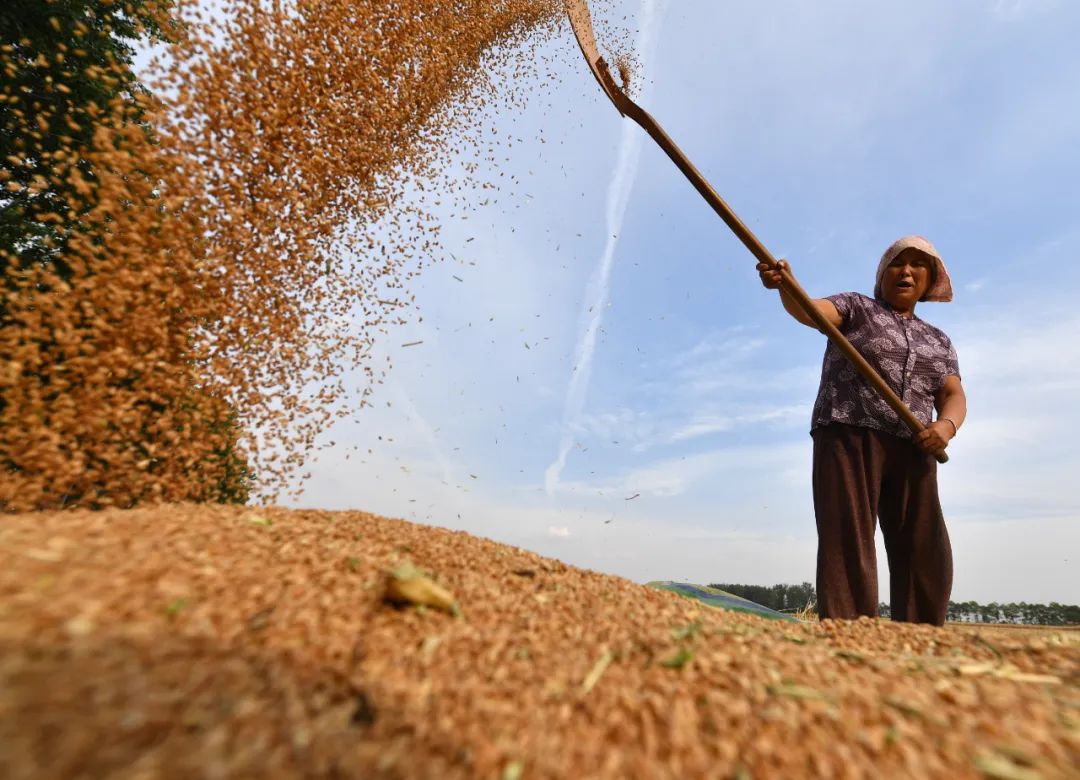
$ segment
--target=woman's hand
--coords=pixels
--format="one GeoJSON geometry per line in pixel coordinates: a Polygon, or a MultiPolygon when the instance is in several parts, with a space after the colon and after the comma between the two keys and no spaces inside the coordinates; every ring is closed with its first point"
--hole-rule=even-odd
{"type": "Polygon", "coordinates": [[[914,442],[920,449],[929,454],[938,455],[945,450],[949,442],[955,435],[955,429],[949,421],[939,420],[932,423],[914,437],[914,442]]]}
{"type": "MultiPolygon", "coordinates": [[[[789,289],[782,286],[782,275],[781,270],[790,276],[791,272],[790,264],[785,259],[779,259],[774,267],[762,262],[756,264],[763,286],[768,289],[779,289],[781,302],[785,310],[797,321],[807,326],[820,330],[820,328],[811,315],[806,312],[796,300],[789,289]]],[[[841,327],[843,320],[841,316],[833,303],[826,299],[817,299],[812,301],[815,308],[831,323],[837,328],[841,327]]]]}
{"type": "MultiPolygon", "coordinates": [[[[763,262],[759,262],[756,267],[758,271],[765,289],[779,289],[781,282],[781,274],[779,270],[763,262]]],[[[786,260],[780,259],[777,264],[786,271],[790,272],[790,266],[786,260]]]]}

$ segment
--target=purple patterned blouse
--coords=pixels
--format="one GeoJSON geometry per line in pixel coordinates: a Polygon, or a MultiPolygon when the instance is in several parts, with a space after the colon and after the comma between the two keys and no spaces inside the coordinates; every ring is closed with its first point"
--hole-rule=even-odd
{"type": "MultiPolygon", "coordinates": [[[[917,418],[926,425],[932,422],[935,396],[950,375],[959,375],[958,357],[950,339],[940,330],[915,316],[903,318],[884,301],[853,292],[846,292],[828,297],[842,317],[840,330],[909,407],[917,418]]],[[[835,422],[873,428],[906,438],[911,438],[911,432],[897,414],[830,341],[824,355],[820,389],[813,409],[811,430],[835,422]]]]}

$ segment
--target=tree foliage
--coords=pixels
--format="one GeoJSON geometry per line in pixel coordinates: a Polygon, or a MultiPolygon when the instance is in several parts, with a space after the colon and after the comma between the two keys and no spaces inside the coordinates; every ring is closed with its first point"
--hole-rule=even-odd
{"type": "MultiPolygon", "coordinates": [[[[953,622],[990,623],[1010,623],[1024,625],[1080,625],[1080,606],[1052,602],[1048,604],[1029,604],[1025,602],[1001,604],[994,602],[981,604],[974,601],[956,602],[950,601],[947,613],[947,620],[953,622]]],[[[817,601],[815,588],[811,583],[805,582],[800,585],[787,585],[781,584],[769,586],[737,584],[714,584],[709,587],[717,588],[778,611],[795,611],[817,601]]],[[[882,602],[879,606],[879,616],[889,618],[891,611],[887,603],[882,602]]]]}
{"type": "MultiPolygon", "coordinates": [[[[63,252],[69,232],[79,229],[81,216],[90,206],[83,194],[75,192],[72,178],[54,176],[54,160],[90,146],[98,125],[86,118],[105,115],[108,106],[117,98],[137,108],[137,96],[144,90],[132,70],[133,46],[139,41],[164,36],[165,4],[160,0],[134,0],[122,3],[105,0],[7,0],[0,9],[0,43],[5,50],[3,100],[0,104],[0,177],[5,189],[0,201],[0,263],[24,268],[34,263],[55,263],[61,279],[71,274],[64,266],[63,252]]],[[[94,171],[84,158],[76,162],[87,184],[94,182],[94,171]]]]}
{"type": "Polygon", "coordinates": [[[991,602],[985,605],[974,601],[964,602],[950,602],[947,615],[947,620],[959,622],[988,623],[1008,623],[1028,625],[1080,625],[1080,606],[1052,602],[1048,604],[1010,603],[991,602]]]}
{"type": "MultiPolygon", "coordinates": [[[[114,335],[118,323],[160,319],[165,330],[192,318],[176,315],[176,307],[147,294],[130,296],[111,306],[85,296],[95,275],[99,285],[124,284],[84,247],[105,247],[117,224],[116,216],[102,218],[102,188],[115,195],[117,178],[148,197],[122,195],[116,206],[122,210],[163,210],[154,193],[156,179],[139,165],[115,167],[101,150],[110,147],[123,156],[133,137],[141,150],[153,146],[153,131],[146,110],[150,96],[133,71],[134,47],[141,42],[167,39],[177,30],[168,16],[170,0],[8,0],[0,6],[0,244],[0,411],[5,427],[0,448],[0,509],[108,505],[112,482],[120,474],[96,448],[94,436],[73,436],[59,421],[58,404],[77,387],[86,356],[120,349],[114,335]],[[49,439],[71,454],[43,471],[43,459],[27,454],[49,439]],[[128,317],[122,309],[149,305],[141,316],[128,317]],[[39,498],[27,495],[27,485],[42,485],[39,498]],[[98,476],[79,480],[86,470],[98,476]]],[[[244,503],[253,479],[241,448],[237,414],[188,356],[170,361],[156,357],[145,369],[120,372],[98,371],[82,380],[111,386],[101,397],[126,398],[129,433],[107,424],[144,474],[151,476],[168,456],[159,443],[203,439],[205,455],[187,466],[193,473],[187,499],[244,503]],[[160,382],[149,382],[152,372],[168,372],[179,378],[163,396],[160,382]],[[170,421],[171,431],[151,433],[155,419],[170,421]]],[[[191,322],[180,326],[175,339],[191,342],[191,322]]],[[[129,505],[144,491],[125,490],[129,505]]],[[[97,410],[83,407],[82,414],[90,418],[97,410]]]]}
{"type": "Polygon", "coordinates": [[[769,586],[734,584],[714,584],[710,586],[733,594],[778,611],[792,611],[799,610],[816,601],[814,586],[807,581],[799,585],[780,584],[769,586]]]}

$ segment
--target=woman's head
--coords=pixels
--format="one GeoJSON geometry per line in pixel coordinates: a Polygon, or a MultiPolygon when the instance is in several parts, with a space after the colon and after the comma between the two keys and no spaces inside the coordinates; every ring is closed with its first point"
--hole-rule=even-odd
{"type": "Polygon", "coordinates": [[[952,287],[948,271],[934,246],[924,237],[911,235],[903,237],[892,244],[884,253],[878,266],[874,295],[881,298],[897,309],[909,311],[914,309],[915,303],[921,301],[935,301],[946,302],[952,300],[952,287]]]}

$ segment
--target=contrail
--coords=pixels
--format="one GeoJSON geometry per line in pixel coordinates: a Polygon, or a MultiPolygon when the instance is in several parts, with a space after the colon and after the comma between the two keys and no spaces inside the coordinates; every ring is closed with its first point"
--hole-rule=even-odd
{"type": "Polygon", "coordinates": [[[455,481],[454,470],[449,460],[445,455],[431,426],[417,408],[408,394],[401,387],[395,386],[395,400],[403,408],[416,431],[424,442],[429,448],[441,472],[443,481],[448,485],[452,485],[455,481]]]}
{"type": "MultiPolygon", "coordinates": [[[[572,427],[583,411],[588,389],[597,336],[608,294],[615,249],[638,168],[642,138],[639,128],[632,122],[624,121],[622,128],[617,160],[607,194],[606,220],[607,236],[604,249],[597,267],[590,281],[581,317],[582,333],[577,346],[574,365],[564,406],[561,442],[558,455],[545,472],[545,487],[549,496],[554,493],[568,454],[573,445],[572,427]]],[[[641,20],[635,48],[640,53],[642,74],[647,73],[654,52],[656,33],[668,0],[642,0],[640,16],[641,20]]],[[[648,85],[645,81],[642,91],[643,97],[648,85]]]]}

